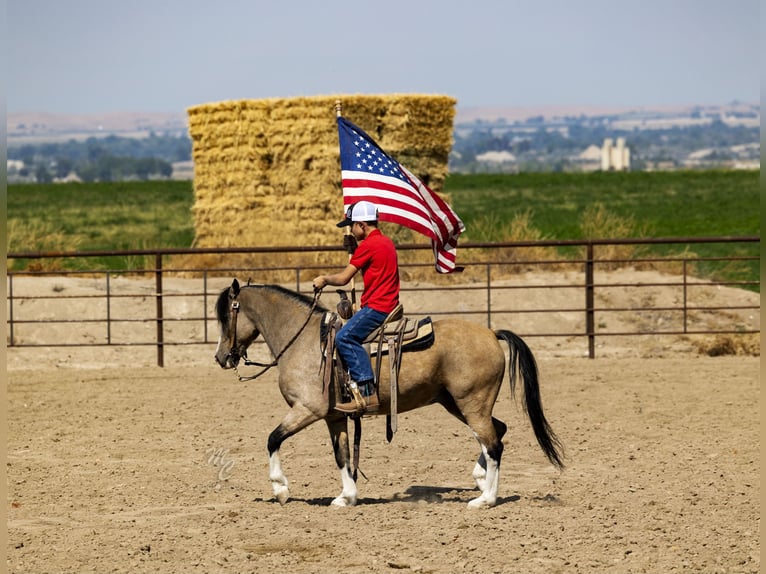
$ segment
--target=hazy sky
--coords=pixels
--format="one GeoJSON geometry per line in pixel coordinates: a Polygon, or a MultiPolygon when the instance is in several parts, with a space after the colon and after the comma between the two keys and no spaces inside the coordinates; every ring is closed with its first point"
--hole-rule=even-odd
{"type": "Polygon", "coordinates": [[[488,106],[721,104],[735,100],[760,102],[760,0],[391,0],[378,2],[354,0],[7,0],[7,65],[6,102],[8,112],[34,111],[76,113],[120,111],[182,112],[190,105],[232,99],[345,94],[406,93],[446,94],[458,98],[458,107],[488,106]]]}

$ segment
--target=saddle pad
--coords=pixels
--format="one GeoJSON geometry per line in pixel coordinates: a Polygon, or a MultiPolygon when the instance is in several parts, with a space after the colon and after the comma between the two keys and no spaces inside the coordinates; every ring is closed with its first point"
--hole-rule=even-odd
{"type": "MultiPolygon", "coordinates": [[[[417,328],[413,330],[413,334],[404,339],[401,344],[401,349],[403,352],[410,351],[422,350],[431,346],[435,339],[431,317],[425,317],[417,321],[417,328]]],[[[388,345],[384,338],[380,346],[380,355],[388,354],[388,345]]],[[[378,353],[378,342],[377,341],[370,343],[370,353],[373,355],[378,353]]]]}
{"type": "Polygon", "coordinates": [[[404,317],[396,320],[385,323],[369,334],[363,342],[363,344],[367,344],[374,343],[380,340],[381,330],[384,336],[394,336],[401,333],[403,342],[417,337],[419,328],[419,320],[415,318],[404,317]]]}

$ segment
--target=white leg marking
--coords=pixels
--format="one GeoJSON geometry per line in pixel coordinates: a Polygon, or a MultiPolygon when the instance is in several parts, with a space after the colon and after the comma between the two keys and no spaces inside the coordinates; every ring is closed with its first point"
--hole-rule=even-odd
{"type": "Polygon", "coordinates": [[[486,471],[478,461],[473,470],[472,475],[479,490],[484,491],[486,484],[486,471]]]}
{"type": "Polygon", "coordinates": [[[488,456],[486,448],[483,444],[482,449],[486,462],[486,467],[485,487],[482,491],[482,494],[477,498],[472,500],[467,504],[471,508],[482,508],[491,507],[496,504],[499,479],[499,469],[497,461],[488,456]]]}
{"type": "Polygon", "coordinates": [[[279,455],[279,451],[275,451],[271,456],[269,460],[269,466],[270,468],[269,475],[272,485],[274,494],[280,504],[284,505],[289,497],[288,482],[281,468],[281,461],[279,455]]]}
{"type": "MultiPolygon", "coordinates": [[[[486,487],[486,470],[478,460],[472,473],[472,475],[479,490],[483,492],[486,487]]],[[[481,447],[478,435],[474,431],[473,435],[481,447]]],[[[482,455],[479,459],[483,458],[486,459],[485,450],[482,446],[482,455]]]]}
{"type": "Polygon", "coordinates": [[[347,466],[340,470],[343,487],[342,493],[332,501],[331,505],[343,507],[356,505],[357,499],[357,487],[347,466]]]}

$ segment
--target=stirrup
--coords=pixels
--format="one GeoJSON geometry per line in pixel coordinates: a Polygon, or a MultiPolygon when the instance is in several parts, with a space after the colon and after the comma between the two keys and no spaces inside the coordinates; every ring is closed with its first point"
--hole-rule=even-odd
{"type": "Polygon", "coordinates": [[[367,403],[361,393],[356,383],[352,382],[349,386],[349,389],[352,396],[352,401],[341,403],[336,403],[334,409],[345,414],[349,414],[351,415],[364,413],[367,407],[367,403]]]}

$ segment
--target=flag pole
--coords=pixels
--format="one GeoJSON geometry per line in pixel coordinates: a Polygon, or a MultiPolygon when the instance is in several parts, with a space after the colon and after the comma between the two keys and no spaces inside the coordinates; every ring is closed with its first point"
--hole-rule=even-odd
{"type": "MultiPolygon", "coordinates": [[[[351,277],[351,294],[352,312],[357,312],[356,304],[355,281],[355,277],[351,277]]],[[[336,99],[335,104],[336,118],[342,117],[342,105],[340,99],[336,99]]],[[[348,252],[349,260],[350,261],[353,254],[353,248],[350,241],[347,243],[344,237],[344,244],[348,252]]],[[[344,229],[344,235],[349,236],[351,235],[351,226],[346,226],[344,229]]],[[[344,204],[344,214],[345,212],[345,202],[344,204]]]]}

